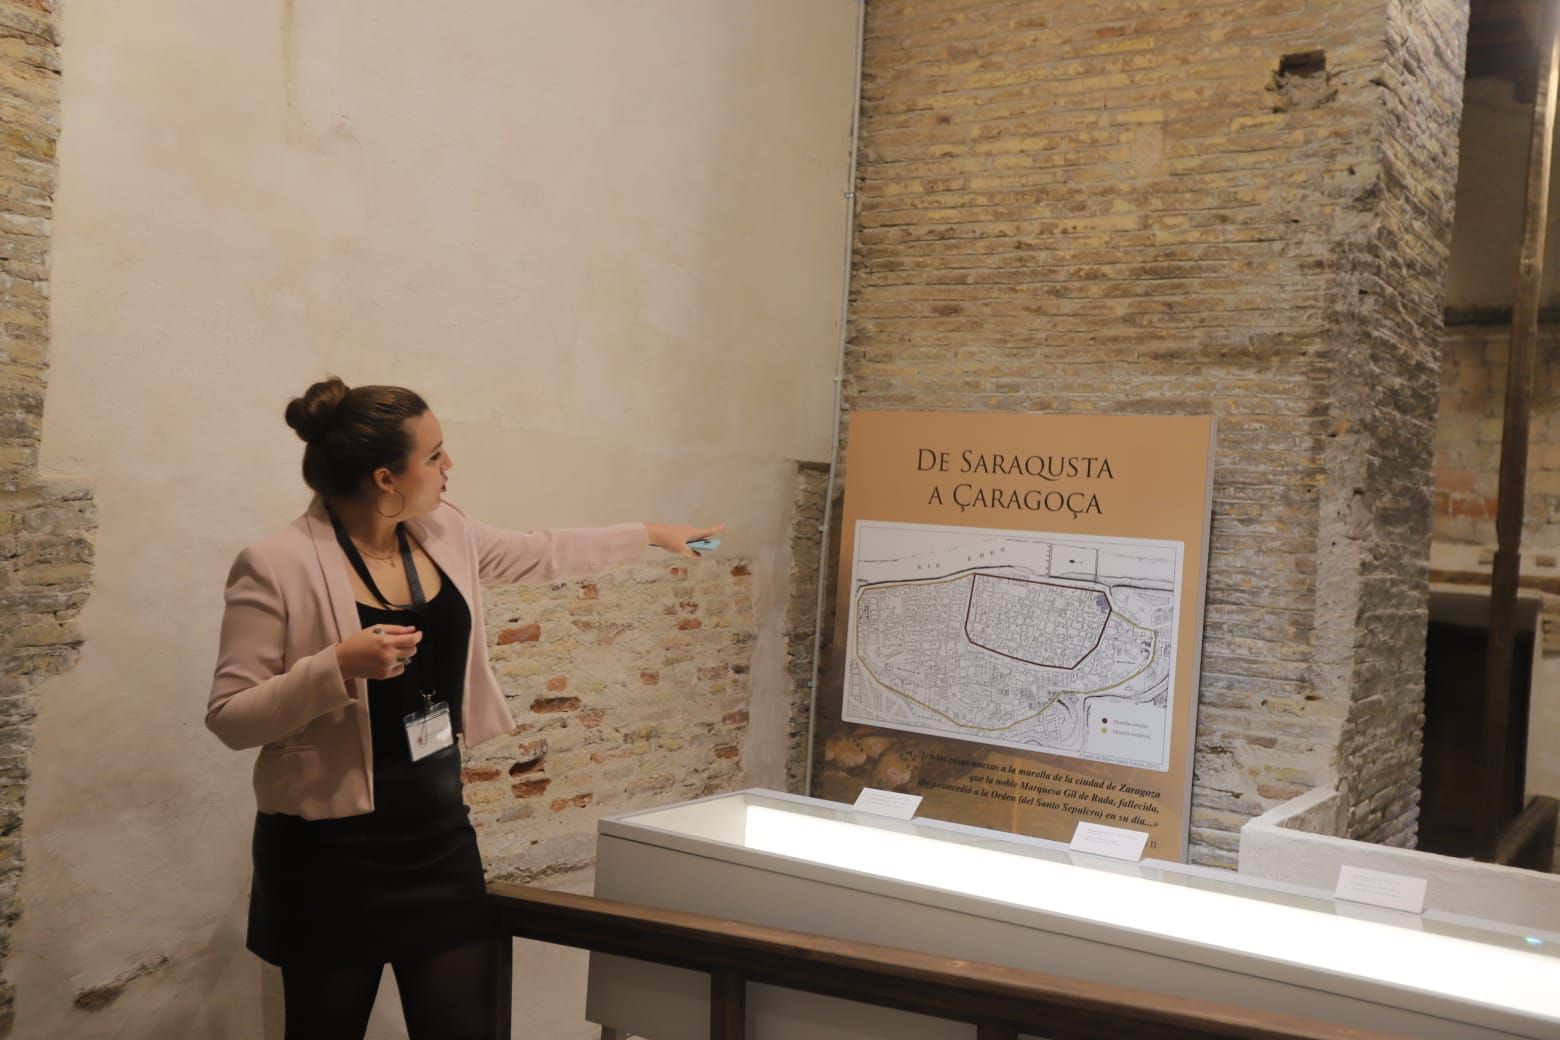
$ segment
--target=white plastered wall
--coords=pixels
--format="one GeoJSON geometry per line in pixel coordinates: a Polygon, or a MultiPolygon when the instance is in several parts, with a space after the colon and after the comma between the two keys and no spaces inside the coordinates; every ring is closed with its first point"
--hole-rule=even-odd
{"type": "MultiPolygon", "coordinates": [[[[241,949],[252,811],[247,756],[229,752],[201,728],[226,567],[239,546],[293,518],[307,501],[297,471],[301,446],[280,420],[284,402],[322,374],[419,388],[442,420],[455,463],[449,497],[485,520],[515,526],[588,524],[642,518],[727,521],[726,549],[753,561],[758,617],[746,782],[781,784],[786,698],[782,630],[793,459],[823,459],[829,450],[844,259],[847,175],[858,8],[855,0],[486,0],[455,6],[382,0],[205,4],[189,0],[76,0],[64,5],[63,131],[54,243],[52,364],[43,438],[44,470],[91,480],[100,510],[96,571],[80,664],[44,690],[25,823],[24,910],[6,970],[17,986],[17,1036],[280,1036],[276,979],[241,949]],[[74,1011],[72,994],[145,963],[154,966],[105,1011],[74,1011]]],[[[530,1004],[534,1035],[571,1036],[566,994],[530,1004]]],[[[371,1036],[398,1035],[385,986],[371,1036]]]]}

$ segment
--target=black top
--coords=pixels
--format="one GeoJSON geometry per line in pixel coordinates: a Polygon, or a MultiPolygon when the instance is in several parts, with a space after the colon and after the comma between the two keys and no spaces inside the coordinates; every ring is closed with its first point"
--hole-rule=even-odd
{"type": "Polygon", "coordinates": [[[384,680],[369,680],[368,685],[374,759],[410,759],[404,719],[407,714],[427,710],[422,691],[431,691],[433,703],[447,703],[454,732],[462,732],[461,708],[471,626],[471,614],[461,594],[441,571],[442,587],[427,603],[422,617],[410,609],[387,609],[357,602],[358,619],[365,629],[377,624],[416,626],[424,637],[404,672],[384,680]]]}

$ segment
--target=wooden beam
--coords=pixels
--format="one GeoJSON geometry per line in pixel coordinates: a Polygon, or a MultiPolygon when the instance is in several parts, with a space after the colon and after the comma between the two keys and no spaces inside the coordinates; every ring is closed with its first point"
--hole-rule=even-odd
{"type": "MultiPolygon", "coordinates": [[[[1024,1031],[1056,1040],[1103,1040],[1127,1036],[1135,1040],[1407,1040],[1385,1033],[1002,966],[644,906],[496,882],[487,886],[497,925],[517,936],[725,976],[727,981],[712,980],[712,996],[730,992],[734,980],[760,983],[977,1024],[978,1036],[1004,1040],[1024,1031]]],[[[730,1026],[729,1017],[711,1021],[730,1026]]]]}
{"type": "Polygon", "coordinates": [[[746,1010],[746,980],[739,974],[725,970],[715,970],[710,973],[710,1040],[745,1040],[746,1010]]]}
{"type": "Polygon", "coordinates": [[[1494,860],[1509,798],[1504,783],[1510,712],[1514,608],[1519,574],[1532,387],[1532,373],[1536,346],[1557,89],[1560,84],[1560,37],[1556,36],[1555,1],[1549,0],[1543,7],[1538,93],[1535,99],[1529,153],[1523,236],[1517,275],[1504,410],[1498,498],[1497,547],[1492,572],[1490,620],[1481,746],[1482,794],[1476,844],[1480,859],[1494,860]]]}

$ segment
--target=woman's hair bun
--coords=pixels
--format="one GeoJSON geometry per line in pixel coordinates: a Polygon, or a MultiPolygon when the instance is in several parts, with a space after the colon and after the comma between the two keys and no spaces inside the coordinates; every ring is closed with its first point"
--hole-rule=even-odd
{"type": "Polygon", "coordinates": [[[332,376],[310,386],[302,396],[291,400],[285,409],[285,421],[305,443],[313,444],[320,440],[330,429],[339,406],[350,390],[341,379],[332,376]]]}

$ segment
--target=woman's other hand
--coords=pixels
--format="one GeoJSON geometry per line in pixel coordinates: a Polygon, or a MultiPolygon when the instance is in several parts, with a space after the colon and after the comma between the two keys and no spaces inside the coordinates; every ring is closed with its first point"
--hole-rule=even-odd
{"type": "Polygon", "coordinates": [[[386,679],[403,673],[423,635],[414,626],[376,625],[360,631],[335,646],[337,659],[343,679],[386,679]]]}
{"type": "Polygon", "coordinates": [[[646,529],[650,543],[670,553],[685,557],[697,557],[701,555],[687,546],[687,542],[702,538],[713,537],[724,531],[725,524],[701,527],[681,525],[646,523],[646,529]]]}

